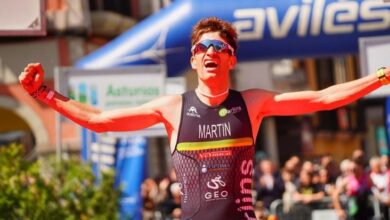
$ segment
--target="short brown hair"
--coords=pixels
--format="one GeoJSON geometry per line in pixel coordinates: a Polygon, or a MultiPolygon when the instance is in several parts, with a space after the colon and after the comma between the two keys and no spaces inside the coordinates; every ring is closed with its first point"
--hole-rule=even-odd
{"type": "Polygon", "coordinates": [[[198,42],[202,35],[209,32],[219,32],[221,37],[226,40],[229,45],[233,47],[233,48],[236,53],[237,47],[237,34],[235,29],[232,24],[216,17],[211,17],[200,20],[197,24],[195,24],[192,31],[191,40],[192,45],[193,45],[198,42]]]}

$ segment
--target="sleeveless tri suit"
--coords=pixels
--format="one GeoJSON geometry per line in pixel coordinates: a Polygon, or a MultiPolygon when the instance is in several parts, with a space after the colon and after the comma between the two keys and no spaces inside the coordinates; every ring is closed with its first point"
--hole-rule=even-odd
{"type": "Polygon", "coordinates": [[[230,90],[227,99],[217,107],[210,107],[201,102],[194,91],[184,93],[178,138],[175,150],[172,155],[173,163],[181,189],[182,196],[181,201],[182,219],[207,220],[225,220],[256,219],[253,209],[251,191],[252,183],[254,150],[251,125],[245,103],[239,91],[230,90]]]}

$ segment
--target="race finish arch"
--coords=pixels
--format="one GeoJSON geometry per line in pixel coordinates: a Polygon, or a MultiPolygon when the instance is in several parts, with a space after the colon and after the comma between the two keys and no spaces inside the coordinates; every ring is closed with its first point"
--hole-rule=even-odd
{"type": "Polygon", "coordinates": [[[104,68],[116,66],[163,63],[167,65],[168,76],[180,75],[183,71],[189,67],[190,51],[190,34],[192,26],[201,18],[216,16],[233,23],[239,33],[239,40],[238,61],[313,57],[358,53],[358,39],[362,37],[386,35],[390,35],[390,4],[380,0],[358,0],[354,1],[334,0],[247,0],[243,1],[229,0],[177,0],[159,12],[147,18],[100,49],[78,61],[76,66],[82,68],[104,68]]]}

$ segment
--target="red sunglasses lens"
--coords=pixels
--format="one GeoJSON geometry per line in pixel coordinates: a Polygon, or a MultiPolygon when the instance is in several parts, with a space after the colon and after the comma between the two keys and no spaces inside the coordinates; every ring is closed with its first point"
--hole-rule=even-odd
{"type": "Polygon", "coordinates": [[[206,41],[202,41],[196,44],[193,50],[193,53],[202,52],[206,52],[210,46],[213,46],[216,51],[219,52],[226,52],[230,54],[232,54],[232,52],[227,44],[221,41],[217,40],[204,40],[206,41]]]}

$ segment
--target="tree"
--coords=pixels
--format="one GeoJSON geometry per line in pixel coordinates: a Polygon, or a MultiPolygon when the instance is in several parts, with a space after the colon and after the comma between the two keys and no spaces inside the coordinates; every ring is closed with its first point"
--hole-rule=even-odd
{"type": "Polygon", "coordinates": [[[70,220],[75,219],[118,219],[120,190],[114,187],[114,176],[113,171],[103,173],[99,184],[96,184],[97,181],[94,175],[90,164],[83,163],[75,158],[63,161],[59,163],[52,158],[46,160],[28,161],[23,159],[23,146],[12,144],[9,146],[0,147],[0,219],[29,219],[33,220],[38,219],[66,219],[70,220]]]}

